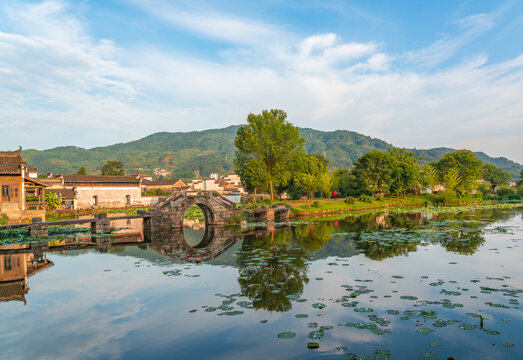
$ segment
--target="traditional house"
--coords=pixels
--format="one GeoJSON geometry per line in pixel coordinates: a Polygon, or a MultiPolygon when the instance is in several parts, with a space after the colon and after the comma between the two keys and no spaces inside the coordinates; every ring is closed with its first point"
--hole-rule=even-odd
{"type": "Polygon", "coordinates": [[[44,189],[48,186],[39,180],[28,176],[26,160],[21,158],[21,146],[18,150],[9,152],[0,152],[0,215],[6,215],[11,221],[24,221],[29,220],[33,217],[45,217],[44,189]]]}
{"type": "Polygon", "coordinates": [[[89,175],[61,175],[62,181],[62,189],[67,190],[74,190],[74,200],[73,209],[102,208],[122,208],[141,204],[141,180],[134,176],[111,176],[89,175]]]}

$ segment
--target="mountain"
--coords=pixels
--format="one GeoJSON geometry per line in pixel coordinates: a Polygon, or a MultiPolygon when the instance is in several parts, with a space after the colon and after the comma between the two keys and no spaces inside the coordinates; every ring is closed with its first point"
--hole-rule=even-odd
{"type": "MultiPolygon", "coordinates": [[[[71,146],[39,151],[31,149],[24,150],[22,155],[27,156],[28,165],[37,167],[40,173],[73,173],[83,165],[90,174],[100,170],[106,160],[121,160],[129,173],[139,172],[151,175],[155,167],[169,170],[175,178],[193,178],[196,170],[205,176],[212,172],[225,173],[234,170],[233,161],[235,153],[234,139],[239,125],[218,129],[213,129],[201,131],[168,133],[164,132],[156,133],[135,141],[88,149],[71,146]]],[[[355,132],[343,130],[331,131],[320,131],[308,128],[300,128],[300,134],[306,138],[305,148],[307,152],[323,154],[330,160],[330,167],[344,168],[349,167],[362,155],[372,150],[386,150],[393,145],[379,139],[369,137],[355,132]]],[[[493,158],[481,152],[477,152],[478,159],[509,171],[517,177],[523,168],[522,165],[502,157],[493,158]]],[[[427,150],[412,149],[417,158],[433,161],[440,159],[444,154],[456,150],[448,148],[436,148],[427,150]]]]}

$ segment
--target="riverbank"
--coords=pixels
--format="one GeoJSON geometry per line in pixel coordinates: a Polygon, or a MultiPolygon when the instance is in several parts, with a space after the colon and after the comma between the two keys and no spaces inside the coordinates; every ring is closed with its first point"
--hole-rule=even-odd
{"type": "Polygon", "coordinates": [[[488,205],[503,204],[505,203],[491,200],[471,199],[464,199],[454,202],[435,205],[428,196],[418,195],[420,196],[408,196],[400,199],[394,198],[364,199],[367,201],[362,201],[358,199],[345,200],[339,199],[326,199],[309,202],[304,201],[300,202],[287,202],[291,207],[291,217],[294,219],[299,219],[335,216],[341,214],[347,214],[361,212],[406,208],[433,208],[488,205]]]}

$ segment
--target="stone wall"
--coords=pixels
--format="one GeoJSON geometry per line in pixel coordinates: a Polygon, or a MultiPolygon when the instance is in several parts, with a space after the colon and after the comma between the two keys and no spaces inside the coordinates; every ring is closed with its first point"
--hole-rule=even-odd
{"type": "Polygon", "coordinates": [[[124,208],[130,206],[141,205],[141,190],[140,186],[128,187],[99,187],[95,186],[91,187],[85,187],[76,187],[76,203],[77,209],[104,208],[124,208]],[[93,197],[97,196],[98,200],[96,205],[93,197]],[[129,204],[128,200],[127,196],[129,196],[129,204]]]}

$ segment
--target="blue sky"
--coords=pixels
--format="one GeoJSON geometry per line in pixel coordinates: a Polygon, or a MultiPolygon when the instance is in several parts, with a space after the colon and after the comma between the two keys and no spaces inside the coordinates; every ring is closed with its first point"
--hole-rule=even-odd
{"type": "Polygon", "coordinates": [[[196,1],[139,0],[89,1],[48,0],[44,1],[0,1],[0,150],[19,147],[41,149],[64,145],[91,147],[129,141],[160,131],[191,131],[243,123],[250,112],[257,113],[266,108],[281,108],[287,111],[290,121],[300,126],[324,130],[347,129],[383,139],[397,146],[423,148],[446,146],[484,151],[493,156],[504,156],[523,163],[523,1],[517,1],[310,1],[196,1]]]}

